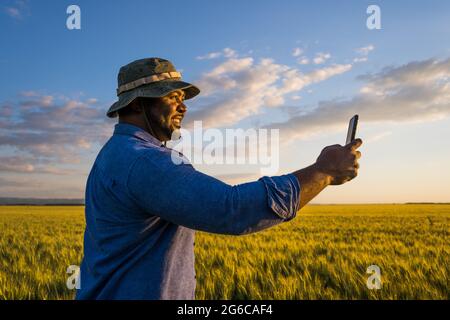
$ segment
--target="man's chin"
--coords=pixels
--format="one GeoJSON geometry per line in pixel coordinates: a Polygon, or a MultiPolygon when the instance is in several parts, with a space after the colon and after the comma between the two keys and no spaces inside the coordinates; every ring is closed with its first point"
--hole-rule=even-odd
{"type": "Polygon", "coordinates": [[[179,140],[181,137],[181,126],[179,127],[174,127],[171,134],[171,139],[169,140],[179,140]]]}

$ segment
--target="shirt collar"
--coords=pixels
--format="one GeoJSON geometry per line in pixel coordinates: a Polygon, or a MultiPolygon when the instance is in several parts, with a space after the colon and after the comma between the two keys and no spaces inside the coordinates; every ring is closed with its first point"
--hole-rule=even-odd
{"type": "Polygon", "coordinates": [[[114,134],[129,135],[151,143],[157,146],[163,147],[164,145],[162,142],[141,128],[131,124],[125,123],[117,123],[114,130],[114,134]]]}

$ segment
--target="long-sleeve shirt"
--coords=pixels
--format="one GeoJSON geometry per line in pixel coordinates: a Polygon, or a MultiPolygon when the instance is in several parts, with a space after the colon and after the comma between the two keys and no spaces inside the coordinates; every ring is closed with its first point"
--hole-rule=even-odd
{"type": "Polygon", "coordinates": [[[300,204],[300,183],[293,174],[269,177],[265,176],[256,181],[232,186],[198,171],[190,164],[183,161],[173,161],[173,150],[164,147],[160,141],[139,127],[123,123],[117,123],[112,136],[99,152],[87,180],[85,200],[85,210],[86,226],[84,236],[84,255],[80,271],[80,287],[76,295],[77,299],[195,299],[194,238],[195,230],[221,234],[240,235],[256,232],[295,218],[300,204]]]}

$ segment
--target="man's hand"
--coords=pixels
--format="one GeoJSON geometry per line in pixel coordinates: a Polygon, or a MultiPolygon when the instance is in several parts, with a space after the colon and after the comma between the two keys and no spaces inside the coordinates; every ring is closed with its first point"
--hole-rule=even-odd
{"type": "Polygon", "coordinates": [[[314,165],[319,171],[329,176],[330,176],[330,185],[339,185],[351,180],[356,177],[359,166],[357,161],[361,156],[361,152],[356,150],[356,149],[360,147],[362,143],[362,139],[356,139],[344,147],[338,144],[325,147],[322,151],[314,165]]]}
{"type": "Polygon", "coordinates": [[[362,143],[362,139],[357,139],[345,146],[337,145],[329,146],[323,149],[316,162],[308,167],[298,170],[293,173],[300,182],[300,209],[304,206],[330,184],[335,185],[342,184],[356,177],[359,166],[357,159],[361,158],[361,153],[356,150],[362,143]]]}

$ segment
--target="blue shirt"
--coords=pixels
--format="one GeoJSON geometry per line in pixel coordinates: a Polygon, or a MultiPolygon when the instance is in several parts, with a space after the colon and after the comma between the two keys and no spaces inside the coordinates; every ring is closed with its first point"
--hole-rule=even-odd
{"type": "Polygon", "coordinates": [[[230,235],[241,235],[256,232],[294,218],[299,208],[300,183],[293,174],[262,178],[257,181],[232,186],[196,170],[188,163],[177,164],[172,160],[171,149],[165,148],[159,140],[140,128],[129,124],[120,123],[115,126],[114,133],[98,154],[87,180],[85,206],[86,227],[84,235],[84,255],[80,271],[80,288],[75,295],[77,299],[195,299],[194,240],[195,230],[230,235]]]}

